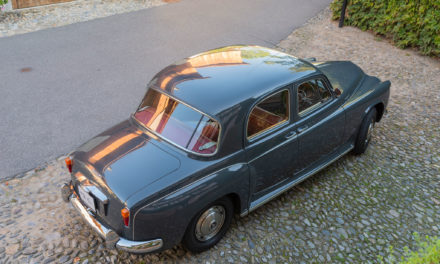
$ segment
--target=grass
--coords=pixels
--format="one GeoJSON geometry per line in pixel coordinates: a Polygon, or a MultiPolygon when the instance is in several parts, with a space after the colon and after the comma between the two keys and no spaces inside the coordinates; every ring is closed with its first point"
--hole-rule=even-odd
{"type": "Polygon", "coordinates": [[[431,237],[427,236],[423,239],[420,238],[419,234],[414,233],[414,237],[416,241],[418,246],[418,250],[412,251],[407,247],[404,248],[404,256],[401,257],[400,261],[397,261],[394,252],[392,245],[387,249],[388,256],[384,257],[382,256],[378,256],[379,263],[388,263],[392,264],[396,263],[403,264],[436,264],[440,263],[440,239],[436,237],[431,237]]]}

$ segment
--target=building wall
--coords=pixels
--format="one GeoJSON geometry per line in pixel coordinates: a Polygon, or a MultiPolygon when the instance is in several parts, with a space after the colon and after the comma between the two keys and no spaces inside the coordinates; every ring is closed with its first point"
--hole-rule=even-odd
{"type": "Polygon", "coordinates": [[[9,0],[10,3],[8,3],[8,5],[10,4],[11,5],[13,9],[16,9],[25,8],[38,6],[52,4],[64,2],[74,1],[72,0],[9,0]]]}

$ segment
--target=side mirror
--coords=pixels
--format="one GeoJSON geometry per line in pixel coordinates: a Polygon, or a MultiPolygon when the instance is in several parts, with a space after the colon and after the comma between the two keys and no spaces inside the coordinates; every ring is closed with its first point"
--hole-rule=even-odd
{"type": "Polygon", "coordinates": [[[342,93],[341,90],[339,88],[335,88],[334,91],[334,92],[338,98],[342,93]]]}

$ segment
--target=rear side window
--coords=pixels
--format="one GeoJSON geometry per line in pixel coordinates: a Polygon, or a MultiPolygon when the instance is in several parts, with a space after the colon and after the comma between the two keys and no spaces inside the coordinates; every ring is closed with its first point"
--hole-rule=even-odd
{"type": "Polygon", "coordinates": [[[247,137],[250,138],[254,137],[260,134],[289,120],[289,94],[288,90],[284,90],[280,92],[268,97],[254,107],[251,112],[249,116],[247,127],[247,137]]]}
{"type": "Polygon", "coordinates": [[[218,142],[220,131],[220,126],[218,122],[196,110],[180,102],[175,100],[167,95],[153,89],[149,89],[137,111],[134,115],[135,119],[148,129],[174,144],[180,147],[199,154],[214,154],[218,147],[218,142]]]}
{"type": "Polygon", "coordinates": [[[307,81],[298,86],[298,109],[299,115],[317,108],[321,104],[331,99],[331,94],[329,90],[321,79],[307,81]]]}

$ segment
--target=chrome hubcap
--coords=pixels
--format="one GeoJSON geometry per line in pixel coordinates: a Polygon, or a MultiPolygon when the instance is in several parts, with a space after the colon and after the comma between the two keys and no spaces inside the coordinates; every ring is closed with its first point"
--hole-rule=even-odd
{"type": "Polygon", "coordinates": [[[219,232],[223,225],[225,220],[225,207],[217,205],[210,208],[203,213],[200,217],[196,225],[195,232],[196,238],[200,241],[206,241],[210,239],[215,236],[219,232]]]}
{"type": "Polygon", "coordinates": [[[372,134],[374,130],[375,122],[372,120],[369,125],[367,133],[367,136],[365,140],[365,143],[368,143],[370,140],[372,136],[372,134]]]}

